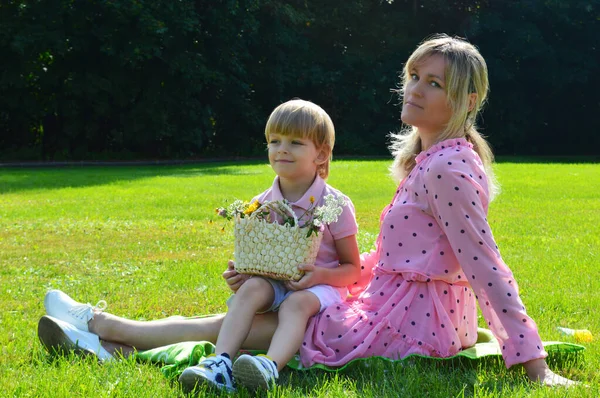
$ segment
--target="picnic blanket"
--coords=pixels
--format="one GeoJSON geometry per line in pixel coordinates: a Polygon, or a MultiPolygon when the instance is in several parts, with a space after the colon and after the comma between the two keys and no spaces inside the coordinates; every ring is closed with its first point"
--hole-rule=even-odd
{"type": "MultiPolygon", "coordinates": [[[[136,353],[136,359],[143,361],[148,361],[162,365],[161,372],[168,378],[178,377],[185,368],[196,365],[205,357],[215,352],[214,344],[204,341],[191,341],[174,344],[136,353]]],[[[413,356],[438,360],[449,360],[463,357],[469,359],[475,360],[485,357],[501,357],[501,352],[498,342],[489,329],[479,328],[477,343],[472,347],[463,350],[454,356],[444,358],[430,357],[414,354],[400,360],[394,360],[382,357],[372,357],[355,359],[341,367],[331,367],[320,364],[316,364],[308,368],[302,366],[299,355],[295,356],[287,363],[287,367],[296,370],[305,370],[320,369],[335,372],[340,371],[361,361],[382,360],[392,362],[402,361],[413,356]]],[[[567,342],[550,341],[542,343],[549,356],[560,354],[573,354],[585,350],[584,346],[567,342]]],[[[242,351],[239,353],[246,353],[257,354],[266,352],[257,351],[242,351]]]]}

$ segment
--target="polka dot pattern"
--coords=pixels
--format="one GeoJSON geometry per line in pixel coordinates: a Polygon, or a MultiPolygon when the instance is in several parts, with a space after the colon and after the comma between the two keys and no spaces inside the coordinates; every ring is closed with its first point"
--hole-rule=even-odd
{"type": "Polygon", "coordinates": [[[490,328],[504,348],[502,352],[507,366],[546,356],[536,326],[527,315],[518,294],[518,287],[510,270],[502,260],[487,221],[488,189],[482,162],[465,139],[451,139],[438,144],[417,156],[417,166],[401,184],[391,205],[382,212],[381,232],[377,244],[378,250],[361,257],[362,273],[359,283],[349,288],[354,298],[338,306],[329,307],[309,321],[305,339],[308,345],[300,347],[301,359],[305,366],[321,363],[331,366],[341,366],[356,357],[381,356],[397,359],[413,354],[441,357],[451,356],[477,342],[477,302],[490,328]]]}

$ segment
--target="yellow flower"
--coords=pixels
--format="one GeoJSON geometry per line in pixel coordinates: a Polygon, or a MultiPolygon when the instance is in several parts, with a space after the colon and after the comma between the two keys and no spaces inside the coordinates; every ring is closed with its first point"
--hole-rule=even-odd
{"type": "Polygon", "coordinates": [[[312,205],[315,201],[315,197],[314,196],[310,196],[309,199],[309,200],[312,205]]]}
{"type": "Polygon", "coordinates": [[[244,214],[247,215],[249,215],[255,211],[260,207],[260,203],[256,200],[251,204],[244,210],[244,214]]]}

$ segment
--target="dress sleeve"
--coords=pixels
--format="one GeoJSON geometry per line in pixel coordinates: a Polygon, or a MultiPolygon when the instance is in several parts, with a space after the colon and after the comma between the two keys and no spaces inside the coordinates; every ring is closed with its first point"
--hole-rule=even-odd
{"type": "Polygon", "coordinates": [[[428,200],[432,213],[448,240],[465,276],[473,289],[487,324],[500,343],[501,351],[507,367],[546,356],[535,322],[528,316],[518,293],[519,289],[511,271],[502,259],[492,234],[487,218],[488,192],[486,175],[478,157],[473,151],[464,151],[449,153],[433,159],[425,176],[425,184],[428,190],[428,200]]]}

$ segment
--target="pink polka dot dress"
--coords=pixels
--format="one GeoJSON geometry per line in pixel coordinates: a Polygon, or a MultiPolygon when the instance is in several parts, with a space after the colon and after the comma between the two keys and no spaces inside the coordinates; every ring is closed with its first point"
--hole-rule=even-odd
{"type": "Polygon", "coordinates": [[[449,357],[475,344],[477,337],[477,301],[481,308],[487,325],[499,340],[506,366],[546,357],[536,325],[527,314],[518,294],[518,288],[511,271],[503,261],[494,240],[486,217],[489,199],[487,181],[482,162],[470,143],[461,138],[443,141],[416,156],[416,166],[400,185],[392,203],[384,209],[376,251],[362,257],[363,278],[367,278],[364,289],[347,301],[327,308],[310,320],[300,352],[303,365],[308,367],[316,363],[339,367],[354,359],[375,356],[398,359],[414,354],[436,357],[449,357]]]}

